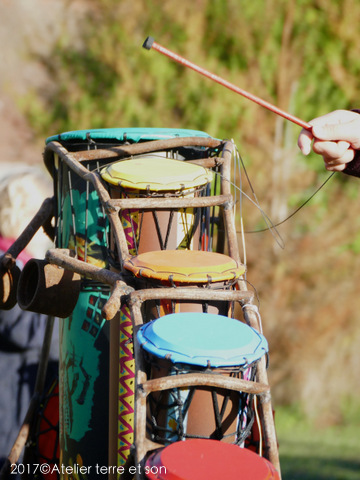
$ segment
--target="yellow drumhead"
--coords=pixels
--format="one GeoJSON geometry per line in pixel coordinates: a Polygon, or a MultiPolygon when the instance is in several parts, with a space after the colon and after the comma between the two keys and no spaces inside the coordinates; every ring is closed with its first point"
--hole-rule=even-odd
{"type": "Polygon", "coordinates": [[[126,189],[147,190],[156,192],[161,191],[176,191],[198,187],[205,185],[212,180],[212,172],[204,167],[184,161],[171,159],[154,155],[146,155],[112,163],[101,171],[102,178],[107,182],[114,185],[118,185],[126,189]]]}
{"type": "Polygon", "coordinates": [[[162,250],[158,251],[147,252],[134,257],[124,263],[124,267],[132,272],[138,277],[142,277],[157,280],[164,282],[172,281],[176,283],[201,283],[229,281],[239,278],[245,271],[245,266],[238,263],[230,257],[223,254],[212,252],[189,250],[162,250]]]}

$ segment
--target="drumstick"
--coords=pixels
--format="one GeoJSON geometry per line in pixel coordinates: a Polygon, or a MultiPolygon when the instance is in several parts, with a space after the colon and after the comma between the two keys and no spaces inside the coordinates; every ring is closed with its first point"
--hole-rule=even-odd
{"type": "Polygon", "coordinates": [[[311,130],[312,126],[308,123],[284,111],[270,103],[242,89],[231,83],[212,73],[176,54],[157,43],[152,37],[147,37],[142,47],[149,50],[152,48],[162,54],[174,60],[184,66],[188,67],[210,79],[231,90],[279,115],[307,130],[311,130]]]}

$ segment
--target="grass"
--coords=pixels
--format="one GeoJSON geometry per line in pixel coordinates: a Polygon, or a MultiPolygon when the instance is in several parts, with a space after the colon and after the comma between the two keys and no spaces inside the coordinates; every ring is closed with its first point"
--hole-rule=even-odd
{"type": "Polygon", "coordinates": [[[275,419],[278,438],[281,467],[283,480],[360,480],[360,417],[359,412],[354,410],[354,415],[348,414],[343,424],[329,427],[317,427],[309,421],[300,416],[296,409],[282,407],[276,409],[276,415],[275,419]]]}

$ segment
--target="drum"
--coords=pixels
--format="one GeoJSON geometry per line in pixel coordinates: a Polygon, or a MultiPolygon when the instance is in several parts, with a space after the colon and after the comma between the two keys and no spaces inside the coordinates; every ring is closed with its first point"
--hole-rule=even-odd
{"type": "MultiPolygon", "coordinates": [[[[101,310],[110,295],[109,287],[87,280],[81,282],[80,294],[72,314],[60,323],[59,400],[59,430],[60,462],[69,465],[79,462],[85,465],[105,464],[108,460],[107,440],[108,436],[108,422],[103,420],[108,416],[109,362],[109,325],[102,319],[101,310]]],[[[94,187],[83,179],[61,158],[54,158],[52,166],[48,165],[53,174],[56,200],[56,234],[55,243],[57,248],[67,248],[74,252],[77,259],[105,268],[109,265],[107,244],[108,232],[108,220],[94,187]]],[[[78,134],[74,131],[71,139],[65,134],[63,138],[65,143],[70,151],[78,149],[78,134]]],[[[96,170],[103,161],[88,161],[84,166],[90,171],[96,170]]]]}
{"type": "Polygon", "coordinates": [[[223,478],[227,480],[280,480],[280,476],[272,464],[267,460],[248,450],[213,440],[196,439],[183,442],[178,442],[156,451],[148,458],[144,469],[146,478],[150,480],[218,480],[223,478]]]}
{"type": "Polygon", "coordinates": [[[117,128],[89,129],[70,131],[48,137],[45,144],[55,141],[59,142],[63,145],[70,151],[75,151],[84,150],[87,148],[104,148],[123,144],[136,143],[162,139],[164,140],[177,137],[195,137],[212,138],[206,133],[201,131],[188,129],[154,128],[143,128],[117,128]]]}
{"type": "MultiPolygon", "coordinates": [[[[205,188],[212,181],[212,172],[204,167],[186,162],[162,157],[158,155],[146,155],[113,163],[101,170],[101,176],[108,185],[111,198],[146,198],[150,209],[152,198],[165,198],[174,197],[179,198],[199,196],[205,192],[205,188]]],[[[181,208],[175,212],[168,209],[155,210],[151,209],[142,210],[128,209],[121,210],[120,215],[130,254],[135,255],[148,251],[180,248],[184,249],[199,248],[201,209],[189,209],[181,208]]],[[[114,251],[114,240],[110,239],[111,251],[114,251]]],[[[118,258],[114,261],[118,263],[118,258]]]]}
{"type": "Polygon", "coordinates": [[[124,267],[132,272],[136,277],[151,280],[168,286],[175,285],[213,284],[230,285],[240,277],[245,271],[245,266],[240,264],[230,257],[216,252],[171,250],[169,251],[157,251],[149,252],[133,257],[124,263],[124,267]]]}
{"type": "MultiPolygon", "coordinates": [[[[151,377],[156,378],[187,373],[210,373],[249,380],[255,379],[257,361],[268,352],[268,345],[265,337],[254,329],[234,318],[206,313],[189,312],[166,315],[143,325],[139,330],[137,336],[151,370],[151,377]]],[[[251,408],[252,396],[247,393],[203,386],[205,387],[175,388],[150,394],[148,405],[148,423],[151,439],[157,442],[166,443],[192,438],[206,438],[222,440],[228,443],[242,444],[249,432],[253,419],[253,412],[251,408]]]]}
{"type": "Polygon", "coordinates": [[[226,255],[214,252],[185,250],[166,250],[143,253],[124,262],[124,268],[132,272],[139,280],[139,286],[143,288],[154,286],[159,287],[163,286],[205,288],[210,288],[214,290],[214,300],[205,304],[198,300],[190,301],[161,301],[159,305],[149,306],[144,314],[147,321],[158,316],[183,311],[207,311],[205,312],[227,314],[226,307],[223,302],[216,302],[216,289],[231,289],[239,278],[245,271],[245,267],[226,255]]]}

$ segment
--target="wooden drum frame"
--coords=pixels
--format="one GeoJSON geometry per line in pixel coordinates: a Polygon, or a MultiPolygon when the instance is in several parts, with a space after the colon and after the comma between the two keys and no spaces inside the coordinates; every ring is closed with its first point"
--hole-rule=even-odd
{"type": "MultiPolygon", "coordinates": [[[[241,264],[234,221],[233,200],[230,188],[230,168],[233,143],[213,139],[207,136],[170,138],[127,144],[92,145],[91,139],[85,132],[80,147],[71,152],[56,138],[50,139],[45,150],[44,159],[50,171],[57,161],[55,155],[77,176],[95,191],[108,225],[114,235],[119,265],[115,271],[108,267],[103,267],[71,257],[68,252],[58,248],[48,252],[47,258],[49,262],[75,272],[94,281],[110,286],[109,297],[100,308],[103,318],[115,322],[122,305],[128,302],[130,315],[128,321],[136,330],[150,319],[143,316],[142,304],[146,301],[164,301],[189,304],[200,303],[224,302],[228,310],[235,301],[241,305],[244,323],[261,332],[261,320],[256,307],[253,303],[241,270],[232,279],[230,288],[226,288],[228,279],[216,281],[220,289],[204,288],[204,281],[187,281],[179,287],[178,279],[169,277],[164,281],[160,279],[161,287],[153,288],[148,283],[145,290],[133,291],[144,286],[143,270],[137,273],[126,267],[134,263],[134,257],[129,250],[129,243],[118,213],[125,209],[146,210],[173,210],[187,208],[218,208],[216,252],[222,253],[226,250],[230,259],[240,268],[241,264]],[[205,197],[163,198],[111,198],[107,188],[98,171],[100,167],[90,170],[84,166],[87,162],[103,163],[145,153],[186,150],[191,145],[201,156],[191,156],[185,160],[209,168],[216,169],[219,174],[221,186],[221,193],[205,197]],[[224,241],[226,234],[227,246],[224,241]]],[[[210,379],[206,374],[201,373],[201,379],[195,374],[184,374],[151,380],[147,378],[142,352],[134,334],[136,413],[134,451],[128,459],[128,463],[134,461],[143,465],[148,452],[161,446],[146,438],[146,398],[150,393],[169,388],[188,387],[195,384],[246,392],[261,399],[258,405],[264,444],[264,455],[280,471],[275,431],[272,412],[270,390],[267,379],[265,358],[259,359],[255,381],[212,375],[210,379]]],[[[116,383],[115,392],[109,394],[117,398],[118,388],[116,383]]],[[[114,464],[111,454],[108,465],[114,464]]],[[[118,337],[114,340],[118,350],[118,337]]],[[[213,283],[207,278],[206,285],[213,283]]]]}

